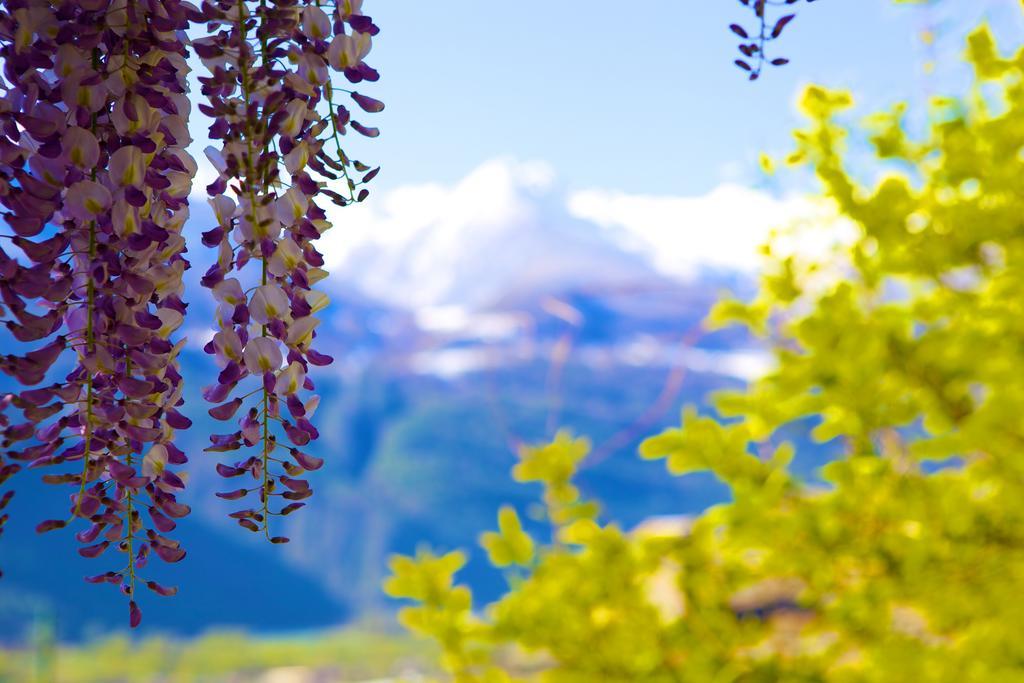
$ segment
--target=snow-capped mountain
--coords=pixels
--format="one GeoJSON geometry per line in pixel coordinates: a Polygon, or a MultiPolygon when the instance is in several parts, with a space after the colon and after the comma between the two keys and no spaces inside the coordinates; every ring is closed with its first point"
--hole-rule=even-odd
{"type": "MultiPolygon", "coordinates": [[[[313,375],[321,401],[317,414],[322,436],[310,449],[325,461],[308,508],[281,523],[292,542],[284,551],[238,535],[225,505],[211,493],[224,485],[212,469],[217,456],[202,453],[217,428],[198,392],[217,369],[200,342],[210,334],[212,299],[197,285],[211,258],[210,249],[191,249],[189,344],[181,359],[188,388],[184,410],[196,423],[180,439],[192,457],[188,474],[195,513],[182,523],[190,554],[167,578],[184,586],[180,600],[147,604],[147,627],[187,633],[215,618],[188,606],[226,581],[240,590],[214,599],[224,623],[258,629],[287,622],[297,627],[327,625],[386,605],[379,591],[389,552],[410,552],[421,544],[472,549],[479,531],[491,525],[501,503],[528,504],[533,494],[507,477],[518,444],[541,441],[563,426],[594,439],[594,462],[581,477],[583,489],[605,501],[609,516],[630,525],[649,515],[696,511],[720,494],[710,481],[673,479],[631,455],[639,438],[675,421],[680,407],[763,370],[762,360],[742,333],[703,335],[698,324],[721,289],[749,292],[747,262],[771,216],[757,222],[730,209],[739,195],[725,190],[695,203],[565,192],[543,164],[486,163],[452,187],[428,185],[385,192],[373,202],[339,211],[321,246],[332,276],[323,283],[333,298],[318,331],[318,347],[338,360],[313,375]],[[296,599],[319,607],[297,616],[288,604],[253,612],[242,587],[297,585],[296,599]],[[709,230],[729,249],[699,251],[709,230]]],[[[19,544],[17,561],[4,560],[9,575],[0,587],[0,631],[36,610],[55,610],[70,636],[122,623],[119,603],[98,596],[76,603],[81,563],[41,564],[62,542],[32,533],[35,522],[59,509],[61,492],[40,488],[37,495],[16,497],[8,538],[19,544]]],[[[485,599],[496,592],[500,580],[476,554],[464,576],[485,599]]],[[[197,200],[189,227],[196,236],[213,222],[208,206],[197,200]]]]}

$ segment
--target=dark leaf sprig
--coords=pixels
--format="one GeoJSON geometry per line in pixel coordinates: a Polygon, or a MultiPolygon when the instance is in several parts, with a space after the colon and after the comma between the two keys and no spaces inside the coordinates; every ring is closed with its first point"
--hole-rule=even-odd
{"type": "MultiPolygon", "coordinates": [[[[741,4],[748,8],[753,15],[754,22],[752,28],[748,28],[738,23],[731,24],[729,28],[740,40],[737,46],[741,56],[733,62],[753,80],[759,79],[767,65],[778,67],[789,63],[789,59],[782,56],[772,56],[768,54],[770,45],[780,38],[786,28],[797,16],[791,8],[802,0],[740,0],[741,4]]],[[[804,0],[809,3],[817,0],[804,0]]]]}

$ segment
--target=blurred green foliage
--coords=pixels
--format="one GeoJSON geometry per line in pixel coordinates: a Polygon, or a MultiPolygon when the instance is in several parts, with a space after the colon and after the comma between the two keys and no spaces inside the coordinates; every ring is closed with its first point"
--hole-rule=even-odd
{"type": "Polygon", "coordinates": [[[275,679],[292,681],[321,680],[358,682],[399,674],[404,670],[429,671],[431,658],[436,656],[433,647],[402,634],[387,633],[372,629],[353,628],[336,632],[274,638],[253,636],[240,632],[214,632],[193,640],[175,640],[158,637],[135,639],[117,636],[80,646],[59,646],[47,656],[50,660],[45,669],[40,669],[38,652],[32,649],[0,651],[0,683],[14,683],[215,683],[253,681],[275,669],[297,668],[295,673],[275,679]]]}
{"type": "Polygon", "coordinates": [[[533,680],[559,682],[1024,681],[1024,338],[1024,51],[1004,58],[984,26],[969,37],[968,55],[977,79],[968,95],[934,100],[926,133],[909,136],[902,104],[855,127],[874,147],[874,162],[863,169],[848,151],[850,94],[810,86],[800,101],[810,125],[795,133],[796,149],[787,162],[814,170],[834,219],[779,235],[765,250],[768,265],[755,300],[722,302],[711,315],[712,325],[743,324],[766,339],[774,352],[774,369],[746,389],[717,396],[717,419],[686,411],[681,426],[646,440],[640,455],[665,461],[672,475],[709,471],[731,489],[732,500],[693,519],[657,520],[629,532],[600,521],[595,502],[582,499],[572,479],[589,446],[563,433],[551,444],[524,450],[514,473],[519,481],[540,482],[554,537],[549,542],[529,538],[512,509],[501,511],[498,531],[481,537],[495,565],[509,566],[510,592],[484,610],[474,609],[469,590],[455,581],[464,555],[394,557],[387,593],[414,601],[400,613],[402,624],[440,644],[444,669],[458,682],[533,680]],[[810,425],[817,440],[843,443],[843,456],[824,467],[817,485],[800,480],[789,467],[794,451],[779,435],[794,424],[810,425]],[[837,237],[828,250],[788,249],[824,234],[837,237]]]}

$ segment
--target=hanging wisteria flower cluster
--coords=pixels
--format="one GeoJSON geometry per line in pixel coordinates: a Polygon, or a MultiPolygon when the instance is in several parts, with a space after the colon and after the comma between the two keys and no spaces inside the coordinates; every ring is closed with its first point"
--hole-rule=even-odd
{"type": "MultiPolygon", "coordinates": [[[[315,201],[321,193],[341,204],[364,198],[372,170],[355,183],[352,174],[370,169],[344,155],[338,138],[348,127],[374,137],[376,130],[351,121],[347,110],[334,104],[329,70],[342,71],[349,81],[376,80],[378,74],[362,61],[378,28],[349,0],[327,13],[312,1],[204,2],[201,8],[181,0],[3,0],[0,4],[0,89],[0,199],[6,231],[0,244],[0,313],[12,339],[0,360],[0,369],[27,388],[0,400],[0,485],[24,468],[54,468],[43,480],[70,486],[67,516],[40,523],[40,532],[84,522],[76,534],[82,557],[99,557],[112,549],[122,554],[110,569],[86,581],[115,584],[128,596],[130,625],[138,625],[137,582],[164,596],[177,591],[142,578],[149,555],[177,563],[186,551],[167,536],[190,509],[176,499],[186,482],[170,468],[188,460],[174,442],[175,432],[192,424],[182,411],[183,381],[176,358],[185,341],[176,334],[186,315],[181,276],[188,267],[184,230],[196,164],[187,152],[190,103],[186,85],[189,25],[206,25],[215,33],[192,44],[211,74],[202,79],[213,139],[223,140],[223,150],[209,150],[221,175],[208,189],[219,225],[202,233],[201,243],[218,250],[217,264],[203,278],[220,303],[219,331],[209,347],[224,367],[217,383],[203,393],[219,405],[209,413],[226,421],[251,398],[236,433],[213,437],[213,451],[252,446],[257,454],[231,467],[217,466],[221,474],[255,476],[260,505],[236,515],[243,526],[270,531],[269,516],[294,511],[311,490],[297,475],[320,465],[318,460],[297,450],[318,434],[310,421],[317,400],[300,392],[313,389],[307,371],[332,359],[312,349],[317,312],[327,299],[311,287],[326,275],[313,242],[329,225],[315,201]],[[278,435],[294,445],[283,460],[278,435]],[[335,157],[323,150],[327,137],[334,142],[335,157]],[[346,195],[326,187],[339,178],[346,195]],[[279,495],[289,502],[275,509],[270,502],[279,495]],[[247,376],[258,386],[244,389],[247,376]]],[[[383,104],[354,92],[350,96],[366,111],[379,111],[383,104]]],[[[0,532],[11,494],[0,494],[0,532]]],[[[222,497],[238,498],[253,489],[243,488],[222,497]]]]}
{"type": "MultiPolygon", "coordinates": [[[[245,458],[216,467],[221,476],[246,482],[242,486],[216,495],[233,501],[253,497],[255,503],[231,514],[241,526],[264,534],[273,543],[287,542],[287,537],[271,534],[271,517],[293,513],[312,492],[303,473],[320,467],[322,461],[300,450],[319,435],[310,419],[319,401],[308,373],[311,367],[329,364],[333,359],[313,348],[319,321],[315,314],[327,305],[327,296],[313,287],[327,275],[314,242],[330,225],[317,201],[322,194],[342,205],[366,195],[360,185],[377,173],[344,155],[338,138],[349,127],[373,138],[378,132],[353,120],[345,107],[334,105],[331,72],[342,72],[352,83],[379,78],[364,61],[377,27],[360,12],[360,1],[347,0],[326,12],[320,6],[295,4],[294,0],[262,0],[255,8],[237,0],[203,4],[204,19],[214,34],[193,43],[211,76],[200,79],[209,104],[199,106],[216,120],[210,138],[223,141],[221,148],[206,150],[220,177],[207,188],[219,225],[203,235],[203,244],[217,250],[217,261],[202,278],[218,301],[218,331],[206,348],[223,367],[215,383],[204,390],[204,398],[218,405],[208,411],[217,420],[237,420],[238,430],[212,437],[211,452],[244,451],[245,458]],[[327,189],[325,180],[343,180],[348,197],[327,189]],[[359,184],[350,177],[354,171],[366,171],[359,184]],[[333,141],[337,158],[324,148],[333,141]]],[[[366,111],[381,111],[382,103],[353,91],[350,97],[366,111]]]]}

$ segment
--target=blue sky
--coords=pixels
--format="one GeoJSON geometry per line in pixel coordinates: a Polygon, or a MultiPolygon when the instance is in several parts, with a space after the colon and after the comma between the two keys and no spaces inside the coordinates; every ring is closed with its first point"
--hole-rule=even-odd
{"type": "MultiPolygon", "coordinates": [[[[486,160],[502,157],[546,161],[568,187],[614,187],[625,192],[682,195],[704,194],[726,180],[751,180],[758,152],[786,150],[789,130],[800,123],[792,105],[802,85],[812,82],[853,89],[862,105],[872,108],[937,87],[922,72],[926,53],[918,38],[923,28],[939,26],[944,75],[954,71],[962,30],[981,14],[994,14],[1001,33],[1018,39],[1024,32],[1017,3],[1006,0],[945,0],[927,8],[896,6],[889,0],[830,0],[812,5],[801,3],[798,18],[788,27],[781,47],[793,63],[749,84],[732,64],[736,45],[726,26],[748,14],[735,0],[642,0],[631,4],[606,0],[555,0],[543,4],[464,0],[425,3],[408,0],[369,0],[364,6],[382,28],[369,61],[382,72],[382,80],[362,90],[386,101],[388,109],[373,119],[384,130],[381,138],[356,143],[356,156],[384,167],[376,182],[379,190],[426,182],[454,183],[486,160]]],[[[206,121],[196,116],[194,154],[202,162],[206,121]]]]}
{"type": "MultiPolygon", "coordinates": [[[[931,23],[948,24],[950,10],[967,21],[987,7],[1009,6],[1020,36],[1018,2],[945,0],[946,10],[894,6],[889,0],[829,0],[802,7],[781,43],[792,64],[750,84],[732,66],[736,45],[726,26],[745,15],[735,0],[645,0],[629,3],[600,0],[554,0],[545,4],[462,0],[423,2],[369,0],[365,6],[382,28],[370,60],[382,73],[382,81],[366,89],[387,102],[388,110],[377,117],[383,136],[362,146],[368,159],[384,165],[377,185],[383,189],[427,181],[452,183],[487,159],[506,156],[547,161],[570,187],[614,187],[623,191],[689,195],[707,192],[724,180],[748,176],[759,151],[786,149],[789,130],[799,123],[792,103],[802,84],[813,82],[851,88],[867,107],[876,107],[930,88],[921,68],[925,54],[916,35],[931,23]]],[[[939,48],[956,53],[960,40],[949,34],[939,48]]]]}
{"type": "MultiPolygon", "coordinates": [[[[481,279],[496,278],[493,289],[511,286],[523,264],[562,257],[567,272],[572,229],[643,258],[663,273],[684,278],[705,266],[756,269],[758,247],[772,230],[815,211],[799,201],[817,189],[803,176],[782,174],[780,186],[766,187],[756,162],[761,151],[780,156],[790,149],[790,131],[802,124],[794,106],[798,93],[810,82],[854,91],[862,115],[907,98],[919,102],[928,94],[962,91],[967,71],[960,61],[964,32],[987,14],[1002,36],[1019,44],[1024,32],[1019,2],[1008,0],[939,0],[924,7],[898,6],[890,0],[830,0],[800,5],[797,19],[786,29],[780,48],[792,63],[751,84],[733,65],[736,44],[728,23],[750,19],[736,0],[644,0],[628,4],[606,0],[553,0],[545,4],[467,0],[427,3],[404,0],[367,0],[364,8],[382,26],[368,61],[382,73],[381,82],[358,87],[388,104],[385,112],[365,119],[383,130],[374,141],[350,133],[348,153],[383,170],[374,182],[370,202],[329,214],[337,227],[321,241],[332,276],[383,299],[420,305],[464,304],[464,292],[482,288],[481,279]],[[525,240],[536,229],[537,254],[512,254],[505,245],[525,240]],[[508,262],[508,274],[492,267],[480,274],[475,264],[508,262]],[[937,32],[937,43],[927,49],[919,38],[926,29],[937,32]],[[939,68],[927,76],[923,64],[935,57],[939,68]]],[[[195,117],[193,155],[204,166],[205,120],[195,117]]]]}

